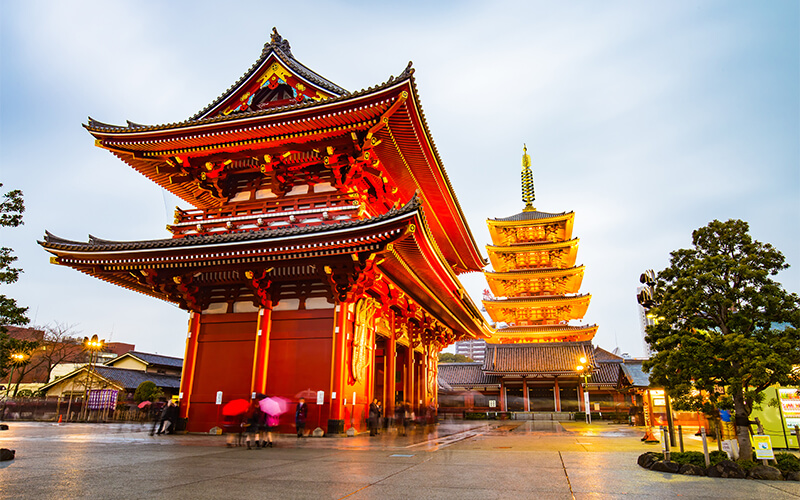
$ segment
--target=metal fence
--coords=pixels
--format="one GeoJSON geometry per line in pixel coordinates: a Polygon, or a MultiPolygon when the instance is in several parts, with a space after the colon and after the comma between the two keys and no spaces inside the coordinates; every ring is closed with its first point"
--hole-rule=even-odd
{"type": "Polygon", "coordinates": [[[66,398],[50,397],[46,398],[28,397],[17,397],[0,401],[0,420],[9,420],[81,422],[128,421],[138,422],[151,420],[155,416],[150,413],[149,407],[141,410],[133,404],[119,403],[112,409],[92,409],[91,403],[86,408],[82,397],[66,398]]]}

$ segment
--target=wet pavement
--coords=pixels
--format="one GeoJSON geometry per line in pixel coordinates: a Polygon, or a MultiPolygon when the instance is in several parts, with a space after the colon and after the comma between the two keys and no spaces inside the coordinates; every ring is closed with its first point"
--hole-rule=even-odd
{"type": "MultiPolygon", "coordinates": [[[[303,438],[280,435],[275,448],[248,450],[242,447],[226,448],[222,436],[196,435],[148,436],[149,426],[136,424],[64,424],[9,422],[10,430],[0,432],[0,447],[17,449],[17,460],[0,463],[0,498],[64,499],[71,498],[192,498],[435,499],[497,499],[502,498],[581,499],[598,498],[641,499],[684,498],[769,499],[800,498],[800,483],[706,478],[651,472],[636,466],[636,456],[647,450],[660,450],[660,446],[640,443],[641,429],[619,425],[546,422],[457,422],[442,423],[431,432],[418,429],[403,438],[392,431],[372,438],[365,434],[350,438],[303,438]]],[[[702,450],[700,439],[685,435],[686,449],[702,450]]]]}

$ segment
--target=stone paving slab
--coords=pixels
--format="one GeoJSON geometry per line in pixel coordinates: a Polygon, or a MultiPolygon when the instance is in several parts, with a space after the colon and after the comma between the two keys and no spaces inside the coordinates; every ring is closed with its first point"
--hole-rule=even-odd
{"type": "Polygon", "coordinates": [[[773,499],[800,498],[800,483],[705,478],[656,473],[637,467],[636,456],[653,448],[639,442],[639,429],[572,424],[566,427],[512,422],[484,423],[454,422],[428,433],[419,430],[404,438],[389,432],[377,437],[299,439],[289,436],[278,436],[275,448],[248,450],[242,447],[226,448],[222,436],[194,435],[149,437],[145,426],[66,425],[12,423],[12,430],[0,432],[0,446],[18,449],[18,459],[0,464],[0,498],[44,499],[55,498],[161,498],[176,499],[221,498],[233,500],[238,498],[383,499],[488,499],[503,498],[582,499],[609,498],[622,500],[676,498],[773,499]]]}

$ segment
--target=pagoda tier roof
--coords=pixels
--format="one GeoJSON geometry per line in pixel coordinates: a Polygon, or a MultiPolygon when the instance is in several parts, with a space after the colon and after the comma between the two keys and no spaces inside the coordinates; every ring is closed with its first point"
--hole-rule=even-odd
{"type": "Polygon", "coordinates": [[[227,92],[204,110],[186,121],[162,125],[144,125],[112,126],[92,120],[84,127],[95,137],[97,146],[107,149],[151,180],[198,209],[218,207],[230,202],[229,198],[212,195],[197,179],[203,165],[209,162],[221,165],[223,174],[232,176],[272,174],[272,167],[260,165],[261,158],[286,158],[292,168],[332,168],[327,161],[346,161],[370,151],[369,161],[379,164],[381,183],[399,200],[408,200],[417,192],[426,210],[432,233],[441,252],[457,273],[480,270],[487,264],[480,253],[431,136],[421,105],[410,64],[397,78],[391,78],[383,84],[353,93],[341,92],[327,84],[316,82],[331,96],[317,100],[310,99],[294,104],[226,114],[215,114],[238,96],[273,58],[286,56],[282,49],[270,46],[249,72],[227,92]],[[190,170],[187,174],[175,175],[178,167],[190,170]]]}
{"type": "Polygon", "coordinates": [[[506,299],[484,300],[482,302],[489,316],[496,322],[503,322],[515,325],[523,323],[537,323],[552,324],[564,321],[582,319],[586,312],[591,298],[590,294],[568,296],[562,295],[529,297],[506,299]]]}
{"type": "Polygon", "coordinates": [[[575,368],[581,357],[585,357],[588,361],[589,366],[596,367],[591,342],[564,342],[521,344],[487,344],[483,367],[483,371],[489,375],[527,375],[531,374],[554,375],[577,375],[575,368]]]}
{"type": "Polygon", "coordinates": [[[487,245],[486,247],[493,269],[498,272],[504,272],[542,266],[568,268],[575,265],[578,249],[579,239],[575,238],[566,241],[552,242],[548,241],[504,246],[487,245]]]}
{"type": "Polygon", "coordinates": [[[108,282],[189,308],[176,289],[176,285],[201,287],[218,283],[246,283],[245,271],[267,267],[268,279],[293,281],[292,276],[301,273],[327,281],[322,267],[352,264],[354,260],[373,254],[378,256],[377,269],[444,325],[466,337],[488,337],[490,330],[454,273],[434,247],[419,200],[413,199],[403,207],[372,218],[287,229],[268,229],[142,241],[111,241],[90,237],[89,242],[78,242],[56,237],[49,233],[38,243],[53,255],[51,262],[71,267],[108,282]],[[153,283],[152,277],[157,277],[162,281],[153,283]]]}
{"type": "Polygon", "coordinates": [[[535,211],[529,211],[520,213],[510,217],[495,219],[487,219],[487,224],[493,244],[500,246],[530,244],[538,242],[551,242],[571,240],[575,214],[571,211],[557,214],[535,211]]]}
{"type": "Polygon", "coordinates": [[[516,297],[546,292],[560,294],[577,293],[580,289],[584,271],[584,265],[565,269],[549,268],[518,270],[510,272],[497,272],[483,271],[493,295],[500,297],[516,297]]]}
{"type": "Polygon", "coordinates": [[[530,343],[576,341],[588,341],[592,340],[598,329],[598,325],[587,325],[573,326],[565,324],[549,325],[513,326],[499,329],[492,333],[490,342],[495,343],[530,343]]]}
{"type": "Polygon", "coordinates": [[[573,215],[572,211],[569,212],[553,213],[544,212],[533,210],[524,211],[509,217],[488,219],[489,223],[511,223],[514,225],[520,225],[515,223],[524,223],[522,225],[527,225],[532,221],[536,224],[543,222],[548,222],[558,220],[565,220],[573,215]]]}

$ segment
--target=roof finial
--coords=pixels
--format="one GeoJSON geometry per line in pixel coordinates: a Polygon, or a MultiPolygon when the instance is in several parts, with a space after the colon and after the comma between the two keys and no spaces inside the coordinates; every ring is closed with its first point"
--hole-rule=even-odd
{"type": "Polygon", "coordinates": [[[281,35],[278,32],[276,27],[273,27],[272,30],[271,39],[271,43],[273,44],[277,44],[281,43],[282,39],[281,35]]]}
{"type": "Polygon", "coordinates": [[[531,159],[527,152],[527,148],[524,143],[524,151],[522,159],[522,172],[521,176],[522,182],[522,200],[525,204],[523,211],[534,211],[535,209],[532,204],[535,199],[533,179],[533,176],[531,168],[531,159]]]}
{"type": "Polygon", "coordinates": [[[265,46],[264,50],[268,50],[269,45],[270,46],[281,49],[285,54],[291,57],[292,55],[290,45],[288,40],[283,38],[278,32],[276,27],[273,27],[271,37],[270,44],[265,46]]]}

